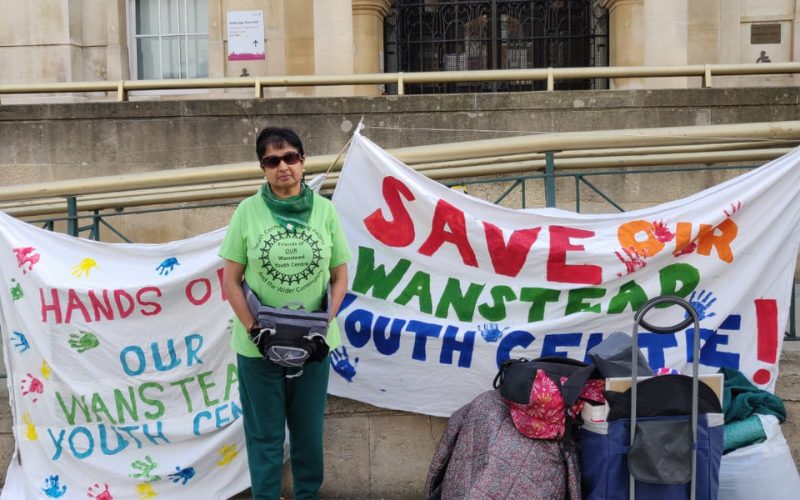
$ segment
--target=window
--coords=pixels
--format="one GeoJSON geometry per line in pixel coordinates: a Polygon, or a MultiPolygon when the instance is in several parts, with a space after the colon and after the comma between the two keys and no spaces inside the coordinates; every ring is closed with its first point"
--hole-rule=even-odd
{"type": "Polygon", "coordinates": [[[208,0],[130,0],[130,19],[134,20],[135,25],[131,31],[134,35],[131,46],[132,73],[139,79],[168,79],[208,77],[208,0]]]}
{"type": "MultiPolygon", "coordinates": [[[[604,66],[608,64],[608,14],[601,0],[395,0],[390,14],[385,21],[385,66],[389,72],[436,71],[604,66]]],[[[469,82],[406,84],[405,93],[430,93],[532,90],[544,88],[546,81],[529,82],[469,82]]],[[[556,82],[556,89],[607,88],[606,79],[590,80],[564,80],[556,82]]],[[[396,86],[388,85],[389,93],[396,93],[396,86]]]]}

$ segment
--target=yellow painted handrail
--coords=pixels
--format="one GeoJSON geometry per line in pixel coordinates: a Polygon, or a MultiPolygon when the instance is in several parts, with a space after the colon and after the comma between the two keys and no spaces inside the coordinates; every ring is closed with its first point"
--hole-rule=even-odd
{"type": "Polygon", "coordinates": [[[214,78],[80,82],[68,82],[0,85],[0,94],[62,93],[67,92],[117,92],[117,101],[125,101],[129,91],[156,90],[251,88],[256,98],[263,97],[262,88],[320,86],[387,84],[398,84],[398,94],[403,95],[407,84],[426,83],[504,81],[546,81],[548,91],[553,91],[557,80],[608,78],[701,77],[704,87],[710,87],[712,76],[791,74],[800,74],[800,62],[783,63],[735,64],[708,64],[673,66],[627,66],[571,68],[538,68],[532,69],[379,73],[370,73],[346,75],[297,75],[230,78],[214,78]]]}

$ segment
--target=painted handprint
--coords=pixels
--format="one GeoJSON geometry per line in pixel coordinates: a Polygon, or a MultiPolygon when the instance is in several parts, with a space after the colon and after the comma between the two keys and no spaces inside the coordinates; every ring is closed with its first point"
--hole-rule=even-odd
{"type": "Polygon", "coordinates": [[[21,284],[12,278],[11,283],[10,293],[13,301],[19,300],[24,297],[24,293],[22,289],[21,284]]]}
{"type": "Polygon", "coordinates": [[[144,460],[137,460],[131,463],[132,468],[139,470],[141,472],[129,474],[129,477],[136,479],[141,479],[146,482],[157,481],[161,479],[160,476],[155,475],[151,475],[151,472],[157,468],[158,464],[154,462],[148,454],[144,460]]]}
{"type": "Polygon", "coordinates": [[[487,342],[495,342],[500,339],[505,331],[509,329],[509,327],[506,327],[501,330],[497,323],[489,323],[482,326],[479,324],[478,329],[483,339],[487,342]]]}
{"type": "Polygon", "coordinates": [[[42,364],[40,368],[40,372],[45,379],[49,379],[52,372],[52,370],[46,360],[42,360],[42,364]]]}
{"type": "Polygon", "coordinates": [[[95,484],[87,489],[87,496],[96,500],[114,500],[109,490],[109,485],[106,483],[103,484],[103,489],[101,490],[99,483],[95,483],[95,484]]]}
{"type": "MultiPolygon", "coordinates": [[[[718,300],[713,296],[712,292],[706,292],[704,289],[698,292],[694,291],[690,294],[688,302],[693,306],[697,313],[698,319],[699,320],[716,316],[716,312],[709,312],[709,308],[718,300]]],[[[689,316],[689,312],[685,312],[685,317],[689,316]]]]}
{"type": "Polygon", "coordinates": [[[137,500],[147,500],[156,496],[157,494],[150,483],[141,483],[136,486],[137,500]]]}
{"type": "Polygon", "coordinates": [[[86,258],[82,259],[80,263],[74,266],[72,270],[72,275],[78,278],[89,277],[90,271],[94,268],[99,268],[97,263],[93,258],[86,258]]]}
{"type": "Polygon", "coordinates": [[[16,256],[18,267],[21,268],[24,274],[28,271],[32,271],[34,265],[39,262],[41,255],[35,252],[35,247],[20,247],[12,249],[16,256]],[[29,268],[25,269],[26,264],[29,268]]]}
{"type": "Polygon", "coordinates": [[[726,209],[723,209],[723,213],[724,213],[726,217],[730,218],[731,217],[738,211],[740,211],[743,205],[740,201],[736,201],[735,203],[731,203],[730,206],[730,210],[726,209]]]}
{"type": "Polygon", "coordinates": [[[31,393],[32,401],[33,403],[37,402],[38,398],[37,394],[42,394],[44,389],[43,383],[38,378],[34,377],[31,373],[27,373],[27,377],[24,377],[21,382],[22,395],[26,396],[31,393]]]}
{"type": "Polygon", "coordinates": [[[23,333],[17,331],[13,331],[11,338],[9,339],[14,347],[21,353],[25,352],[30,349],[30,345],[26,337],[23,333]]]}
{"type": "Polygon", "coordinates": [[[48,497],[53,498],[59,498],[65,494],[67,489],[67,485],[59,485],[60,479],[58,475],[52,475],[45,479],[45,487],[41,489],[48,497]]]}
{"type": "Polygon", "coordinates": [[[334,370],[338,374],[350,383],[356,374],[356,367],[359,361],[359,357],[355,357],[353,365],[351,363],[345,346],[340,346],[342,347],[331,352],[330,363],[334,370]]]}
{"type": "Polygon", "coordinates": [[[169,257],[159,264],[156,269],[160,275],[169,275],[173,271],[175,266],[180,264],[176,257],[169,257]]]}
{"type": "MultiPolygon", "coordinates": [[[[618,258],[626,267],[626,274],[630,274],[646,266],[645,258],[648,256],[646,250],[642,250],[641,253],[633,247],[629,247],[627,248],[623,248],[624,256],[619,251],[615,251],[615,253],[618,258]]],[[[617,276],[622,276],[622,273],[617,273],[617,276]]]]}
{"type": "Polygon", "coordinates": [[[673,253],[674,256],[677,257],[681,255],[690,254],[696,250],[697,246],[696,242],[692,241],[687,244],[681,248],[675,250],[673,253]]]}
{"type": "Polygon", "coordinates": [[[181,468],[180,466],[176,466],[175,468],[177,472],[175,473],[169,474],[169,477],[172,482],[177,483],[181,482],[182,485],[186,485],[189,480],[195,476],[196,472],[193,467],[181,468]]]}
{"type": "Polygon", "coordinates": [[[653,236],[660,242],[665,243],[671,241],[675,238],[675,234],[671,232],[667,226],[661,221],[655,221],[650,224],[650,231],[653,236]]]}
{"type": "Polygon", "coordinates": [[[94,333],[87,331],[79,330],[79,332],[70,334],[70,337],[68,341],[69,346],[74,349],[79,353],[81,353],[99,346],[99,341],[97,337],[94,333]]]}
{"type": "Polygon", "coordinates": [[[218,452],[222,457],[217,463],[218,466],[224,466],[230,463],[238,454],[235,444],[226,444],[219,449],[218,452]]]}
{"type": "Polygon", "coordinates": [[[29,440],[33,441],[38,439],[36,428],[31,420],[30,415],[27,411],[22,415],[22,419],[26,426],[26,430],[25,435],[29,440]]]}

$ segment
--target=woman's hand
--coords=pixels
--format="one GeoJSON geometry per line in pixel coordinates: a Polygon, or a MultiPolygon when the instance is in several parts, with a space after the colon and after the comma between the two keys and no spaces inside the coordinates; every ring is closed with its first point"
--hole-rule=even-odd
{"type": "Polygon", "coordinates": [[[223,275],[222,284],[223,290],[233,311],[239,320],[249,332],[253,328],[256,326],[256,322],[249,309],[242,287],[242,281],[245,265],[230,260],[224,259],[223,275]]]}
{"type": "Polygon", "coordinates": [[[345,263],[330,269],[331,300],[329,306],[329,321],[333,320],[338,312],[347,290],[348,279],[347,264],[345,263]]]}

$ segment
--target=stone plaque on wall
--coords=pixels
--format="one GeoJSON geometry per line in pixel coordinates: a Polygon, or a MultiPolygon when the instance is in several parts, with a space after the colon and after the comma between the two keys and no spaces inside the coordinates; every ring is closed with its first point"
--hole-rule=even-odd
{"type": "Polygon", "coordinates": [[[777,23],[772,24],[751,24],[751,39],[750,41],[751,45],[764,44],[781,44],[781,25],[777,23]]]}

